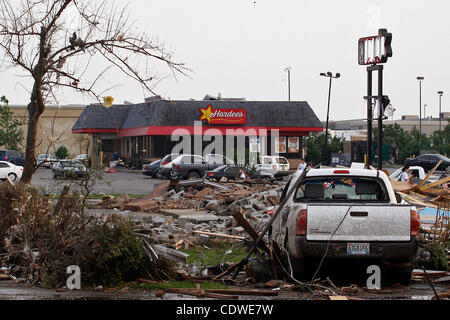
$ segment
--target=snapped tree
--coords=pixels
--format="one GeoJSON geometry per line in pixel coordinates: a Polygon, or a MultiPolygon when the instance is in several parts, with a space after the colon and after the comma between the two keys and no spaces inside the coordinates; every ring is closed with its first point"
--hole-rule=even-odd
{"type": "Polygon", "coordinates": [[[23,131],[21,127],[22,125],[21,121],[13,118],[13,112],[8,105],[10,103],[4,95],[0,99],[0,146],[4,146],[7,150],[19,150],[21,146],[23,139],[23,131]]]}
{"type": "Polygon", "coordinates": [[[171,52],[166,49],[163,43],[144,33],[135,33],[136,27],[129,21],[126,9],[118,6],[114,1],[92,0],[0,0],[0,47],[4,54],[4,60],[8,63],[5,67],[20,67],[33,81],[28,108],[28,128],[26,142],[24,170],[21,181],[25,183],[29,183],[35,170],[35,154],[38,124],[47,102],[56,101],[57,91],[66,87],[94,97],[100,102],[105,90],[99,89],[99,83],[112,68],[119,70],[142,85],[144,89],[154,94],[153,89],[156,83],[157,78],[153,71],[155,67],[149,60],[167,65],[174,75],[178,73],[185,74],[187,70],[184,64],[173,62],[171,52]],[[106,67],[90,79],[88,75],[102,65],[102,60],[106,61],[106,67]]]}

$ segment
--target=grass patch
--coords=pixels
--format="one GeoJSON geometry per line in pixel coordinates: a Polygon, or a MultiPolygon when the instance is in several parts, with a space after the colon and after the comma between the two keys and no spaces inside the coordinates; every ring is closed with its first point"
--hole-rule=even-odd
{"type": "MultiPolygon", "coordinates": [[[[154,283],[141,283],[137,285],[130,286],[135,289],[148,290],[161,290],[174,288],[183,289],[196,289],[196,282],[180,281],[171,281],[169,282],[161,282],[153,284],[154,283]]],[[[200,284],[200,289],[227,289],[227,286],[219,282],[204,282],[200,284]]]]}
{"type": "Polygon", "coordinates": [[[185,253],[189,254],[188,260],[188,264],[195,262],[200,263],[203,267],[215,265],[222,262],[235,263],[240,261],[247,255],[247,250],[245,246],[236,247],[233,249],[231,249],[231,245],[224,245],[222,246],[214,246],[209,249],[203,248],[193,248],[186,250],[179,250],[185,253]],[[228,254],[223,257],[224,253],[229,250],[233,251],[229,254],[228,254]]]}

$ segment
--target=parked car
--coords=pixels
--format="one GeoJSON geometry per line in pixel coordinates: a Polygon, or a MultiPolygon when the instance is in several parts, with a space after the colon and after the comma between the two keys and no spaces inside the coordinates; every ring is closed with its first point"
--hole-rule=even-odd
{"type": "Polygon", "coordinates": [[[142,174],[148,176],[152,176],[150,177],[156,178],[158,173],[160,169],[161,160],[157,160],[149,164],[144,164],[143,167],[142,174]]]}
{"type": "Polygon", "coordinates": [[[443,163],[439,166],[437,170],[440,171],[446,171],[449,166],[450,168],[450,159],[442,155],[438,154],[424,154],[414,158],[408,158],[405,163],[406,166],[419,166],[425,169],[426,172],[430,170],[436,166],[440,160],[443,160],[443,163]]]}
{"type": "MultiPolygon", "coordinates": [[[[286,200],[286,206],[273,224],[271,237],[287,250],[294,272],[311,274],[315,272],[320,261],[325,255],[327,263],[350,261],[365,268],[373,263],[388,271],[388,274],[400,282],[406,284],[410,281],[418,246],[418,239],[420,224],[419,216],[414,206],[399,204],[388,176],[382,171],[361,169],[310,169],[297,189],[286,200]]],[[[298,171],[290,179],[281,196],[283,200],[302,175],[298,171]]]]}
{"type": "Polygon", "coordinates": [[[274,175],[275,177],[279,177],[289,175],[290,165],[288,161],[285,157],[279,156],[263,156],[260,164],[255,165],[255,168],[260,171],[263,172],[274,175]]]}
{"type": "Polygon", "coordinates": [[[240,167],[235,167],[228,165],[225,165],[218,167],[214,170],[206,171],[204,176],[206,179],[220,181],[224,177],[231,180],[237,179],[236,178],[235,170],[243,169],[246,174],[251,178],[256,179],[270,179],[274,178],[272,174],[268,173],[261,172],[255,171],[257,172],[253,172],[247,167],[242,168],[240,167]]]}
{"type": "Polygon", "coordinates": [[[50,169],[52,168],[54,163],[58,161],[55,155],[41,154],[37,156],[37,166],[40,167],[44,167],[50,169]]]}
{"type": "Polygon", "coordinates": [[[4,151],[0,151],[0,161],[6,161],[14,164],[18,166],[24,166],[25,159],[22,153],[18,151],[14,150],[2,150],[4,151]]]}
{"type": "Polygon", "coordinates": [[[88,154],[81,154],[77,156],[74,160],[82,162],[87,161],[89,157],[88,154]]]}
{"type": "Polygon", "coordinates": [[[178,154],[171,154],[167,155],[161,159],[160,168],[159,172],[157,173],[157,177],[160,178],[168,179],[171,177],[172,167],[172,161],[180,155],[178,154]]]}
{"type": "Polygon", "coordinates": [[[207,154],[205,157],[208,163],[214,164],[225,165],[230,165],[234,164],[234,161],[220,154],[207,154]]]}
{"type": "Polygon", "coordinates": [[[69,178],[83,178],[86,174],[86,168],[84,164],[78,161],[73,160],[70,160],[66,161],[62,161],[58,162],[53,166],[52,173],[54,180],[58,177],[69,178]]]}
{"type": "Polygon", "coordinates": [[[204,157],[197,155],[181,155],[172,161],[172,171],[171,178],[176,179],[196,179],[200,178],[204,176],[206,171],[209,171],[221,166],[222,165],[212,159],[204,157]]]}
{"type": "Polygon", "coordinates": [[[22,166],[17,166],[9,162],[5,161],[0,161],[0,180],[6,180],[8,176],[10,180],[15,181],[19,180],[22,176],[23,170],[24,170],[22,166]]]}

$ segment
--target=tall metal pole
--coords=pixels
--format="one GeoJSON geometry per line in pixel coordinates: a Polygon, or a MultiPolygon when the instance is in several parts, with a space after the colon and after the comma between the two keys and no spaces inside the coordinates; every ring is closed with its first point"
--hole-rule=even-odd
{"type": "Polygon", "coordinates": [[[378,104],[379,109],[378,128],[378,169],[382,171],[383,161],[383,123],[382,125],[383,119],[383,66],[380,66],[379,70],[378,71],[378,104]]]}
{"type": "Polygon", "coordinates": [[[367,92],[368,99],[367,97],[367,118],[368,116],[367,123],[367,168],[372,165],[373,156],[372,153],[372,120],[373,116],[372,107],[372,71],[368,70],[367,92]]]}
{"type": "Polygon", "coordinates": [[[419,81],[419,133],[420,131],[419,138],[419,155],[421,155],[421,142],[422,128],[421,123],[422,125],[422,111],[421,113],[422,107],[422,101],[421,84],[423,82],[419,81]]]}
{"type": "Polygon", "coordinates": [[[438,91],[439,99],[439,132],[441,132],[441,100],[443,93],[443,91],[438,91]]]}
{"type": "Polygon", "coordinates": [[[284,70],[287,71],[288,75],[288,101],[291,101],[291,79],[290,75],[291,67],[288,67],[284,70]]]}
{"type": "Polygon", "coordinates": [[[327,113],[326,126],[325,139],[324,158],[326,159],[322,159],[326,162],[327,165],[328,163],[328,131],[329,117],[330,103],[331,95],[331,91],[332,77],[330,77],[329,87],[328,104],[327,113]]]}

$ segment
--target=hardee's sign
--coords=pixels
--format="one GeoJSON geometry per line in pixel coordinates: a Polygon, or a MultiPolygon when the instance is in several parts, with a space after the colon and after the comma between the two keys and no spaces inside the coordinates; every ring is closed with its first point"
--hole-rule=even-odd
{"type": "Polygon", "coordinates": [[[209,106],[205,109],[206,108],[200,108],[201,114],[202,114],[200,120],[206,120],[210,124],[246,124],[247,116],[245,109],[213,109],[211,105],[207,105],[209,106]]]}

